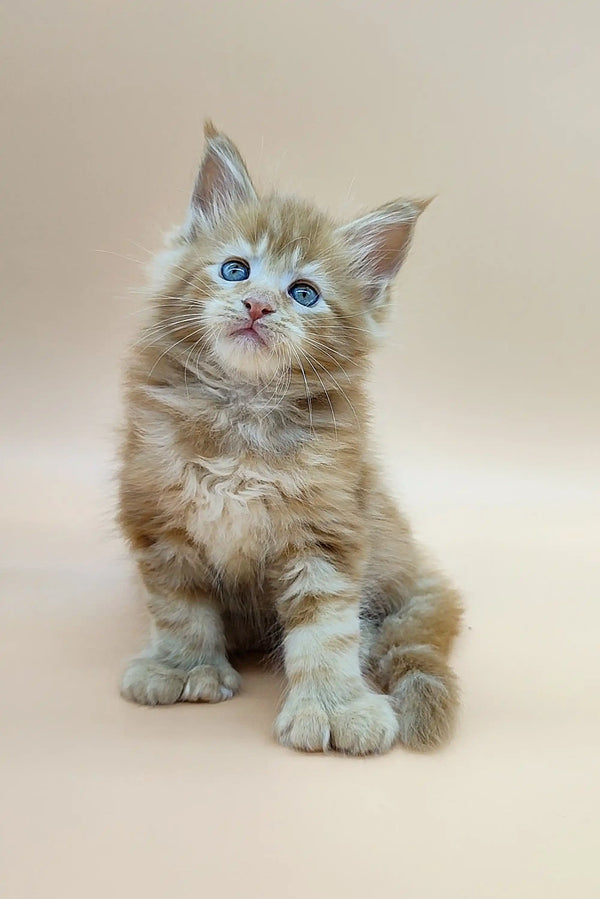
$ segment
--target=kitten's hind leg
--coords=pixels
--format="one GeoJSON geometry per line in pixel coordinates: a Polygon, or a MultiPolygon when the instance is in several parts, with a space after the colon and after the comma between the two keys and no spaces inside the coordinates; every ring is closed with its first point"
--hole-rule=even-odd
{"type": "Polygon", "coordinates": [[[151,594],[149,598],[149,606],[153,621],[153,639],[144,652],[129,663],[122,678],[121,692],[125,699],[145,705],[171,704],[181,701],[219,702],[230,698],[240,689],[240,677],[227,660],[221,617],[213,602],[209,599],[169,597],[151,594]]]}
{"type": "Polygon", "coordinates": [[[461,610],[459,595],[438,572],[426,572],[415,578],[408,598],[399,601],[399,609],[387,615],[379,627],[377,636],[371,635],[368,664],[372,676],[380,687],[389,694],[399,722],[399,739],[410,748],[420,750],[433,748],[445,742],[452,732],[458,707],[459,691],[456,677],[446,660],[453,641],[459,629],[461,610]]]}

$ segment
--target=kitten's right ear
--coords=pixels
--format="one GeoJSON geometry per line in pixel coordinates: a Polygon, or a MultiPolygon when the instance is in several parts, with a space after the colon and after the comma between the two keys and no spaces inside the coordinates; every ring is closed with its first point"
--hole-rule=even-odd
{"type": "Polygon", "coordinates": [[[206,121],[204,130],[206,142],[204,155],[197,175],[191,199],[187,222],[184,230],[188,236],[192,236],[197,227],[211,226],[234,205],[256,201],[257,196],[243,159],[233,142],[225,135],[217,131],[211,121],[206,121]]]}

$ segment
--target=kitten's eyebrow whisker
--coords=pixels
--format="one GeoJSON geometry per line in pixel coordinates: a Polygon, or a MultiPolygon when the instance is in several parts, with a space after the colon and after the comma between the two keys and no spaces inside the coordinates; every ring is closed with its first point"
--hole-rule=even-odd
{"type": "MultiPolygon", "coordinates": [[[[118,252],[102,248],[94,248],[92,252],[110,255],[123,260],[134,263],[142,267],[147,267],[149,263],[148,260],[139,260],[134,257],[118,253],[118,252]]],[[[208,287],[212,286],[210,281],[204,279],[196,273],[193,273],[190,285],[191,287],[195,281],[198,286],[208,287]]],[[[189,278],[190,274],[187,270],[177,263],[170,262],[170,266],[173,270],[178,271],[185,279],[189,278]]],[[[151,251],[135,242],[128,239],[128,241],[148,253],[151,257],[155,255],[151,251]]]]}
{"type": "MultiPolygon", "coordinates": [[[[170,262],[170,267],[179,272],[186,278],[188,278],[190,274],[189,271],[179,264],[178,263],[170,262]]],[[[155,253],[142,245],[128,238],[127,241],[136,247],[149,254],[152,259],[155,255],[155,253]]],[[[148,265],[147,261],[145,262],[140,262],[139,265],[148,265]]],[[[195,276],[194,274],[192,280],[195,276]]],[[[160,256],[160,250],[159,253],[160,256]]]]}
{"type": "Polygon", "coordinates": [[[305,235],[304,236],[300,236],[293,238],[281,247],[279,251],[282,252],[289,246],[294,243],[302,241],[308,241],[311,239],[305,235]]]}
{"type": "Polygon", "coordinates": [[[137,248],[145,252],[151,257],[155,256],[155,252],[149,249],[137,242],[129,238],[126,238],[126,241],[130,243],[137,248]]]}
{"type": "Polygon", "coordinates": [[[104,249],[98,248],[94,248],[93,252],[102,254],[111,255],[123,260],[134,263],[141,266],[145,266],[147,262],[138,260],[133,257],[123,255],[115,251],[104,249]]]}

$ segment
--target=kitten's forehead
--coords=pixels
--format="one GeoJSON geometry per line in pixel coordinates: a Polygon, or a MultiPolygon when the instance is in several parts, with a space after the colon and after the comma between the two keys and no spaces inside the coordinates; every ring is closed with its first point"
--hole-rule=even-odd
{"type": "Polygon", "coordinates": [[[271,198],[244,213],[238,220],[230,243],[236,243],[247,256],[268,261],[269,265],[281,271],[302,271],[308,276],[322,273],[326,261],[331,258],[333,226],[322,213],[310,206],[291,199],[271,198]]]}
{"type": "Polygon", "coordinates": [[[309,280],[321,280],[327,277],[328,272],[324,259],[310,258],[303,246],[304,241],[298,241],[283,250],[275,251],[269,235],[265,234],[252,241],[240,235],[223,245],[222,252],[224,257],[240,257],[249,262],[255,272],[263,270],[282,276],[301,276],[309,280]]]}

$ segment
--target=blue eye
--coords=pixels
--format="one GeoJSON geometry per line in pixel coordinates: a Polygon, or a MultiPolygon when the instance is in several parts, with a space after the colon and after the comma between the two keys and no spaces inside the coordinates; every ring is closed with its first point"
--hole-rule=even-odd
{"type": "Polygon", "coordinates": [[[223,279],[229,281],[239,281],[248,280],[250,273],[250,268],[248,264],[241,260],[230,260],[221,265],[220,274],[223,279]]]}
{"type": "Polygon", "coordinates": [[[288,290],[289,295],[298,303],[303,306],[308,307],[314,306],[320,298],[318,291],[310,284],[303,282],[296,282],[290,286],[288,290]]]}

